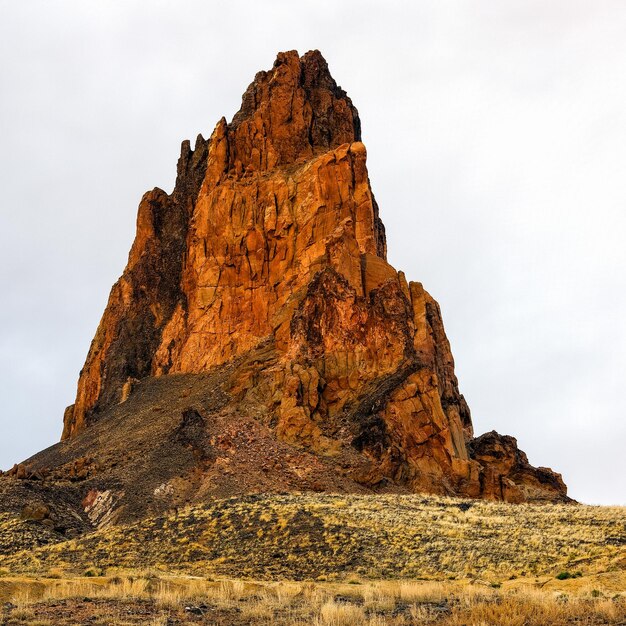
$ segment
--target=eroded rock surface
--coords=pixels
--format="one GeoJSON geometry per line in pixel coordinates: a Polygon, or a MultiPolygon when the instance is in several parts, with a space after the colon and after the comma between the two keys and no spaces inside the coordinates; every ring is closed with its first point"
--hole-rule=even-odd
{"type": "MultiPolygon", "coordinates": [[[[419,282],[410,282],[386,261],[385,233],[369,181],[357,110],[329,73],[325,60],[317,50],[300,57],[295,51],[279,54],[271,71],[257,73],[231,123],[220,120],[208,141],[199,136],[194,149],[183,142],[175,190],[169,195],[158,189],[146,193],[139,207],[136,236],[125,271],[113,290],[79,379],[76,403],[65,412],[62,448],[46,456],[48,465],[71,468],[72,454],[91,459],[73,472],[102,482],[90,486],[93,501],[127,501],[133,492],[121,477],[112,491],[105,482],[113,467],[94,443],[90,448],[88,431],[112,432],[145,379],[211,374],[214,386],[198,392],[195,404],[180,408],[164,399],[169,427],[162,432],[143,423],[145,445],[175,445],[186,461],[149,484],[150,502],[277,488],[358,491],[422,491],[515,501],[566,499],[566,487],[556,473],[531,467],[513,439],[492,433],[474,440],[469,409],[459,389],[439,307],[419,282]],[[202,410],[197,399],[210,396],[202,410]]],[[[146,458],[136,460],[149,475],[146,458]]]]}

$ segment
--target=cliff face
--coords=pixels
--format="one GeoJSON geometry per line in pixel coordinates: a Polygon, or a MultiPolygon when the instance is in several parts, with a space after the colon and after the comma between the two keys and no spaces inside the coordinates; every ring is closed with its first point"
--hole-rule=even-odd
{"type": "MultiPolygon", "coordinates": [[[[283,447],[324,460],[353,483],[369,490],[395,485],[405,489],[519,501],[565,499],[566,488],[556,473],[531,467],[512,439],[493,434],[474,440],[469,409],[458,388],[454,364],[438,305],[419,283],[411,282],[387,263],[385,234],[368,178],[358,114],[345,92],[335,83],[322,56],[315,50],[300,58],[296,52],[280,53],[271,71],[259,73],[243,95],[242,107],[229,124],[222,118],[208,141],[199,136],[193,151],[183,142],[175,189],[170,196],[157,188],[144,196],[139,207],[136,236],[125,271],[114,287],[79,379],[76,402],[65,411],[63,440],[71,441],[107,418],[108,412],[131,396],[139,381],[147,378],[213,372],[229,367],[228,380],[221,388],[229,400],[220,410],[251,417],[283,447]],[[348,454],[359,462],[338,462],[348,454]]],[[[212,417],[199,414],[193,436],[212,417]]]]}

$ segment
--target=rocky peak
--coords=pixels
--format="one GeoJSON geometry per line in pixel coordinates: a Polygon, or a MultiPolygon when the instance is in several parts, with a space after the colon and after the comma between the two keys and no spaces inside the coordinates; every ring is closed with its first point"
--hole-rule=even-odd
{"type": "Polygon", "coordinates": [[[418,282],[412,282],[386,262],[385,234],[368,176],[358,114],[345,92],[336,84],[318,50],[300,56],[294,51],[279,54],[271,71],[257,73],[231,123],[220,120],[208,141],[199,136],[192,151],[189,141],[182,144],[175,190],[169,195],[157,188],[145,195],[139,207],[136,236],[125,271],[114,287],[79,378],[76,403],[65,411],[63,438],[69,451],[81,448],[83,456],[97,456],[92,441],[102,441],[112,424],[136,424],[122,439],[143,450],[159,431],[161,461],[185,444],[197,455],[186,482],[204,494],[276,488],[313,488],[313,474],[324,478],[315,481],[315,488],[339,490],[409,490],[523,501],[566,498],[563,482],[552,472],[530,466],[513,439],[492,435],[474,440],[469,408],[458,388],[453,359],[437,303],[418,282]],[[166,395],[180,375],[192,377],[210,376],[212,387],[199,386],[195,405],[182,408],[166,395]],[[141,389],[161,389],[157,408],[171,410],[152,430],[138,416],[152,415],[141,389]],[[227,477],[224,464],[239,467],[236,482],[227,477]],[[258,446],[263,449],[254,463],[251,455],[258,446]],[[258,466],[269,468],[257,475],[258,466]]]}
{"type": "Polygon", "coordinates": [[[240,173],[248,168],[264,170],[309,158],[315,153],[327,151],[342,144],[360,141],[360,122],[357,111],[347,94],[338,86],[330,74],[327,63],[318,50],[309,52],[300,58],[296,51],[279,53],[271,71],[259,72],[244,94],[240,110],[235,115],[227,130],[229,139],[229,167],[240,173]]]}

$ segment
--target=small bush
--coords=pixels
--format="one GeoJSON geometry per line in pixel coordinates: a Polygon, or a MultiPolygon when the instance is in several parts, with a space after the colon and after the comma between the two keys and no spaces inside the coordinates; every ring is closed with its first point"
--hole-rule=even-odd
{"type": "Polygon", "coordinates": [[[84,572],[84,576],[87,577],[97,577],[102,576],[103,573],[102,570],[96,567],[88,567],[84,572]]]}
{"type": "Polygon", "coordinates": [[[49,578],[56,579],[60,579],[64,577],[64,571],[60,568],[50,568],[47,573],[47,577],[49,578]]]}
{"type": "Polygon", "coordinates": [[[323,626],[357,626],[365,623],[365,612],[361,607],[346,603],[339,603],[329,599],[325,604],[321,606],[319,616],[316,624],[323,626]]]}

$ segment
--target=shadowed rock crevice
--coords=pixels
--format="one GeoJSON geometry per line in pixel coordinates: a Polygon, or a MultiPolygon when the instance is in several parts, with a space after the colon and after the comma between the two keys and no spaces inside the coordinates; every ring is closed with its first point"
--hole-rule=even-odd
{"type": "MultiPolygon", "coordinates": [[[[124,273],[112,289],[108,304],[91,346],[79,380],[76,403],[66,411],[62,438],[66,438],[89,422],[97,419],[100,413],[121,400],[124,384],[151,375],[153,357],[162,339],[163,330],[177,308],[186,310],[186,296],[180,285],[186,249],[186,237],[197,194],[206,170],[208,143],[199,134],[193,152],[188,141],[183,142],[177,169],[176,187],[170,196],[158,188],[145,194],[140,204],[137,219],[137,232],[124,273]]],[[[167,371],[172,364],[165,363],[162,370],[167,371]]]]}

